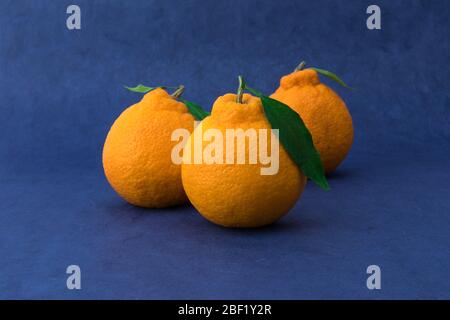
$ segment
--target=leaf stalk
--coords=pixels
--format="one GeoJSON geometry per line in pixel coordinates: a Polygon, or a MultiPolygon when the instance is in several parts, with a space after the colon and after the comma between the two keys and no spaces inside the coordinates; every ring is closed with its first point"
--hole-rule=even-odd
{"type": "Polygon", "coordinates": [[[174,99],[178,99],[183,93],[185,89],[185,86],[184,85],[180,85],[171,95],[174,99]]]}
{"type": "Polygon", "coordinates": [[[245,83],[242,76],[240,74],[238,77],[239,84],[237,92],[237,96],[236,101],[237,103],[242,104],[243,102],[243,96],[245,87],[245,83]]]}

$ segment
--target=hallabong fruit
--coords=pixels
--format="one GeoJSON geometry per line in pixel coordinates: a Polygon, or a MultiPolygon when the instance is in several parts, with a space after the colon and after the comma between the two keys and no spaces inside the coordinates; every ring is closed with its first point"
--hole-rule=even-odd
{"type": "Polygon", "coordinates": [[[317,71],[313,69],[303,69],[305,63],[302,63],[294,72],[281,78],[279,88],[270,96],[288,105],[299,114],[312,135],[314,146],[320,154],[324,167],[326,173],[330,173],[335,170],[347,155],[352,145],[354,133],[353,129],[352,118],[343,100],[339,97],[337,93],[327,86],[320,82],[317,71]]]}
{"type": "Polygon", "coordinates": [[[182,88],[171,96],[161,88],[157,88],[144,95],[140,102],[129,107],[116,119],[107,136],[103,150],[103,165],[105,174],[110,184],[116,192],[128,202],[134,205],[143,207],[156,208],[178,205],[188,201],[183,188],[181,178],[181,166],[173,162],[171,158],[172,148],[178,143],[171,140],[171,135],[174,130],[183,128],[192,132],[194,127],[194,118],[189,112],[185,104],[177,100],[178,95],[182,92],[182,88]]]}

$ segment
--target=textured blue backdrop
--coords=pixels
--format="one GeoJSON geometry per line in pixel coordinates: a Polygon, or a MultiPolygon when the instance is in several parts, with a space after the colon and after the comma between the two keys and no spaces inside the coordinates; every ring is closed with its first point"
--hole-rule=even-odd
{"type": "Polygon", "coordinates": [[[382,8],[382,31],[367,30],[365,9],[374,1],[187,1],[43,1],[0,1],[0,298],[450,298],[449,266],[450,262],[450,169],[449,28],[450,6],[448,1],[375,1],[382,8]],[[189,206],[164,210],[146,210],[130,207],[114,194],[104,178],[101,166],[101,148],[109,127],[123,109],[141,97],[121,88],[123,84],[187,85],[186,98],[210,108],[215,96],[235,91],[238,73],[254,86],[269,94],[276,88],[279,77],[291,71],[301,58],[315,66],[333,70],[357,90],[348,91],[330,84],[343,96],[353,116],[356,134],[354,148],[343,166],[330,178],[332,190],[326,194],[310,183],[292,213],[274,226],[258,230],[227,230],[207,223],[189,206]],[[82,270],[82,291],[67,291],[65,268],[70,264],[79,264],[82,270]],[[366,287],[366,266],[377,263],[382,269],[382,291],[369,291],[366,287]],[[75,2],[82,10],[82,31],[66,30],[66,7],[75,2]]]}

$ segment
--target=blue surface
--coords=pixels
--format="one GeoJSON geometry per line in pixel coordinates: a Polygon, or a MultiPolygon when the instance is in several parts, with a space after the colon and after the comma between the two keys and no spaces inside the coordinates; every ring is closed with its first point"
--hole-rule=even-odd
{"type": "Polygon", "coordinates": [[[450,262],[450,171],[449,26],[450,6],[447,1],[376,1],[382,10],[382,30],[372,32],[365,27],[367,1],[251,1],[76,1],[82,12],[82,31],[68,31],[65,26],[67,1],[0,1],[0,298],[289,298],[450,298],[449,266],[450,262]],[[209,107],[216,96],[236,90],[238,74],[243,74],[251,85],[267,93],[273,92],[280,76],[289,72],[301,60],[334,71],[357,90],[347,91],[332,84],[348,104],[355,123],[355,145],[345,163],[330,178],[332,191],[325,193],[310,183],[296,206],[287,217],[271,227],[255,230],[229,230],[209,224],[190,206],[161,210],[144,210],[125,204],[110,188],[101,172],[101,150],[108,128],[124,108],[138,100],[140,96],[121,89],[123,84],[171,85],[186,84],[185,98],[209,107]],[[82,269],[82,291],[66,290],[66,266],[77,263],[82,269]],[[375,263],[382,269],[382,290],[369,291],[366,287],[366,268],[375,263]]]}

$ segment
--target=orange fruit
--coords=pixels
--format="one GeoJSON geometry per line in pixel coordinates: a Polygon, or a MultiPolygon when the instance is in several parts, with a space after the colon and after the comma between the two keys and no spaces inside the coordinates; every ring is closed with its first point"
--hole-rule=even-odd
{"type": "Polygon", "coordinates": [[[178,101],[161,88],[157,88],[144,95],[140,102],[129,107],[116,119],[107,136],[103,150],[103,166],[106,177],[113,189],[128,202],[134,205],[144,207],[164,207],[176,205],[186,202],[187,198],[183,189],[181,178],[181,165],[174,163],[171,158],[172,148],[178,143],[171,140],[171,134],[176,129],[184,128],[192,132],[194,127],[194,119],[184,104],[178,101]]]}
{"type": "Polygon", "coordinates": [[[286,104],[298,113],[311,133],[314,145],[320,154],[324,167],[326,173],[330,173],[335,170],[347,155],[353,142],[353,129],[352,118],[344,102],[335,91],[320,82],[317,72],[311,69],[305,69],[296,71],[281,78],[279,88],[270,96],[286,104]]]}
{"type": "MultiPolygon", "coordinates": [[[[265,116],[260,99],[248,94],[243,94],[242,103],[236,102],[238,96],[234,94],[227,94],[218,98],[213,106],[211,115],[204,119],[187,141],[183,156],[182,171],[182,181],[187,195],[190,201],[203,217],[216,224],[227,227],[258,227],[270,224],[282,217],[293,207],[303,190],[306,183],[305,177],[288,155],[281,144],[279,144],[279,165],[277,173],[272,175],[261,175],[261,167],[268,167],[260,162],[250,163],[249,158],[250,146],[249,139],[246,140],[245,147],[246,160],[244,164],[236,163],[237,154],[232,154],[235,163],[226,163],[227,152],[223,152],[223,163],[195,163],[195,137],[200,137],[202,154],[208,146],[211,140],[205,138],[204,134],[210,129],[218,130],[222,134],[225,146],[227,142],[226,129],[241,129],[245,131],[249,129],[267,129],[268,146],[271,146],[270,125],[265,116]],[[188,152],[187,147],[194,151],[188,152]]],[[[260,135],[257,139],[259,144],[260,135]]]]}

